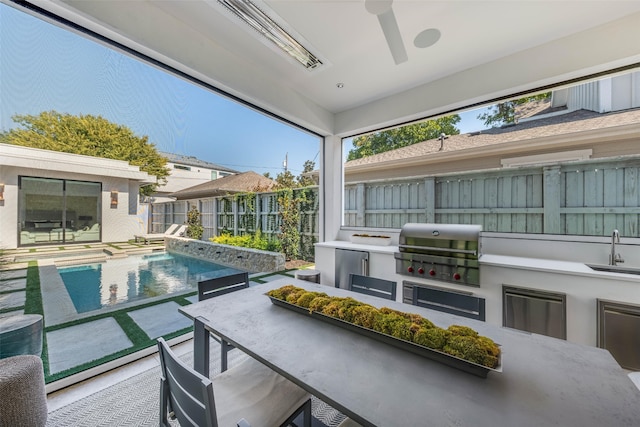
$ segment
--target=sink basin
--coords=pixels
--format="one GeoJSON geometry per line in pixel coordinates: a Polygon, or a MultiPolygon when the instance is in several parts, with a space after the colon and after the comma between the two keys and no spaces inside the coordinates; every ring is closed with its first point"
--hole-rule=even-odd
{"type": "Polygon", "coordinates": [[[619,266],[605,265],[585,264],[590,268],[596,271],[607,272],[627,274],[640,275],[640,268],[626,267],[619,266]]]}

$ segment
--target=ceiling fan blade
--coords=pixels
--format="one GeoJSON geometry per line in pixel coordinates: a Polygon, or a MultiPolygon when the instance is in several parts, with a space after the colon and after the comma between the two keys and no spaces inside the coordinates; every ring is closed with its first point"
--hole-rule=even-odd
{"type": "Polygon", "coordinates": [[[408,57],[400,32],[393,10],[389,9],[388,11],[377,16],[393,58],[396,65],[407,61],[408,57]]]}
{"type": "Polygon", "coordinates": [[[392,7],[393,0],[365,0],[365,7],[368,12],[377,16],[384,35],[391,53],[396,65],[407,61],[408,57],[392,7]]]}

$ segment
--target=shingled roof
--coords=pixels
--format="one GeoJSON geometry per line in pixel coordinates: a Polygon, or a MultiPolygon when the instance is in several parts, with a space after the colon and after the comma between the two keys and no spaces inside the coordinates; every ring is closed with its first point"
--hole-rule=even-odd
{"type": "Polygon", "coordinates": [[[267,191],[273,188],[276,183],[272,180],[252,171],[241,173],[224,177],[191,187],[178,191],[169,195],[170,197],[174,197],[178,200],[182,200],[202,198],[213,197],[242,192],[267,191]]]}
{"type": "Polygon", "coordinates": [[[640,109],[633,109],[619,112],[605,113],[604,114],[585,110],[579,110],[564,114],[527,121],[522,121],[517,124],[501,128],[493,128],[477,132],[458,135],[452,135],[445,139],[441,150],[441,141],[437,138],[397,149],[346,162],[345,168],[368,165],[379,164],[390,161],[396,161],[430,155],[441,152],[451,152],[483,147],[526,141],[593,130],[599,130],[627,125],[640,125],[640,109]]]}

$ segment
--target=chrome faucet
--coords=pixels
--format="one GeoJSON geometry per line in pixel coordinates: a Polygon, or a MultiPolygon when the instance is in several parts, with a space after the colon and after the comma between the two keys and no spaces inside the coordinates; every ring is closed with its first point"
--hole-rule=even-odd
{"type": "Polygon", "coordinates": [[[620,243],[620,237],[618,229],[614,229],[612,233],[611,244],[611,252],[609,256],[609,265],[615,266],[619,263],[624,263],[624,261],[620,254],[616,252],[616,243],[620,243]]]}

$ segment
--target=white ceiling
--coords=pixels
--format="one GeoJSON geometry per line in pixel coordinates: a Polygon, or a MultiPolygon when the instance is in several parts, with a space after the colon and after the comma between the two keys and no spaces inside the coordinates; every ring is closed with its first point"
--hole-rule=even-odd
{"type": "Polygon", "coordinates": [[[366,11],[364,0],[255,0],[274,13],[274,19],[301,37],[306,47],[327,62],[318,70],[311,71],[277,53],[223,13],[215,0],[166,1],[62,0],[54,2],[38,0],[35,4],[162,61],[247,101],[321,134],[345,135],[410,120],[510,94],[640,61],[640,1],[478,0],[459,1],[395,0],[392,5],[409,60],[396,66],[388,48],[377,17],[366,11]],[[412,44],[416,35],[429,27],[441,31],[441,39],[430,48],[420,49],[412,44]]]}

